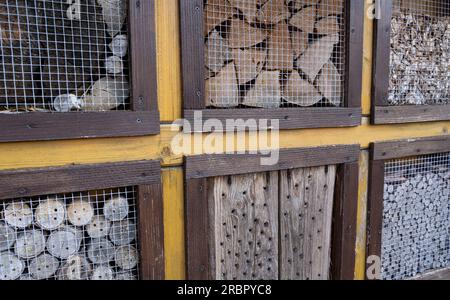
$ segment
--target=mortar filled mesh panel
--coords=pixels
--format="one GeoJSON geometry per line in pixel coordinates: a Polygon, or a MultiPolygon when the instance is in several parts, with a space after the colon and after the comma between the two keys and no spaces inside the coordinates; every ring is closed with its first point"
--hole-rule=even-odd
{"type": "Polygon", "coordinates": [[[124,110],[129,108],[129,77],[128,42],[126,21],[128,0],[56,0],[52,1],[34,0],[3,0],[0,4],[0,113],[43,111],[67,112],[72,111],[97,111],[124,110]]]}
{"type": "Polygon", "coordinates": [[[343,101],[345,60],[346,30],[344,11],[344,0],[204,0],[205,102],[206,106],[212,108],[234,108],[238,107],[255,108],[303,107],[340,107],[343,101]]]}
{"type": "Polygon", "coordinates": [[[397,280],[411,278],[430,271],[450,267],[450,187],[449,183],[450,173],[450,153],[443,153],[387,162],[385,172],[384,201],[383,229],[382,238],[382,256],[383,278],[397,280]]]}
{"type": "Polygon", "coordinates": [[[445,0],[414,1],[406,0],[394,0],[391,36],[390,81],[390,91],[388,99],[389,105],[423,105],[450,104],[450,2],[445,0]]]}
{"type": "Polygon", "coordinates": [[[119,189],[65,194],[10,200],[0,205],[0,280],[133,280],[138,278],[138,261],[136,195],[133,187],[119,189]]]}

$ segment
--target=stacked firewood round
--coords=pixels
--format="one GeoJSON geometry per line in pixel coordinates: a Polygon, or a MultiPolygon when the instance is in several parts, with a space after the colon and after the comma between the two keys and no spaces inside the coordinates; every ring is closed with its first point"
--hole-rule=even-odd
{"type": "Polygon", "coordinates": [[[228,108],[242,106],[246,107],[275,108],[286,106],[310,107],[315,106],[341,106],[343,90],[342,91],[345,29],[343,14],[344,0],[207,0],[204,9],[205,61],[205,100],[208,107],[228,108]]]}
{"type": "Polygon", "coordinates": [[[387,176],[384,188],[384,207],[382,241],[382,257],[383,279],[396,280],[411,278],[429,271],[450,267],[450,186],[449,182],[450,172],[448,166],[437,165],[426,167],[421,165],[416,168],[412,166],[405,168],[393,176],[387,176]]]}
{"type": "Polygon", "coordinates": [[[104,111],[116,109],[125,109],[129,98],[128,67],[128,41],[126,23],[128,0],[82,0],[50,1],[6,0],[4,4],[0,5],[0,60],[5,72],[0,78],[0,110],[19,111],[49,110],[63,112],[75,110],[90,111],[104,111]]]}
{"type": "Polygon", "coordinates": [[[409,10],[397,8],[392,19],[391,41],[390,92],[388,100],[390,105],[419,105],[450,104],[450,15],[441,15],[439,11],[435,12],[429,11],[409,10]]]}
{"type": "Polygon", "coordinates": [[[56,198],[51,198],[35,201],[21,200],[3,204],[0,213],[0,280],[41,280],[46,279],[69,280],[132,280],[137,278],[138,256],[136,237],[136,228],[134,212],[127,198],[120,196],[115,196],[103,202],[90,202],[87,196],[74,197],[70,202],[65,202],[56,198]]]}

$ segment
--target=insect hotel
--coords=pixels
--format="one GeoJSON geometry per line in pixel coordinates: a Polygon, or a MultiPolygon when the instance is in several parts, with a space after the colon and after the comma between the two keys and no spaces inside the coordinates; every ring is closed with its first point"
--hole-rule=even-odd
{"type": "Polygon", "coordinates": [[[444,0],[403,1],[319,0],[5,0],[0,3],[0,280],[435,280],[450,279],[450,100],[450,3],[444,0]],[[230,120],[244,127],[226,127],[230,120]]]}

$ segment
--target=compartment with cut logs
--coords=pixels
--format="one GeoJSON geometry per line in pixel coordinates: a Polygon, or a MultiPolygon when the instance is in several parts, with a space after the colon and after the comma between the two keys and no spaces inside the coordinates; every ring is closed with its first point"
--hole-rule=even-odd
{"type": "Polygon", "coordinates": [[[374,94],[375,104],[375,123],[395,123],[446,120],[450,109],[450,69],[450,3],[445,0],[421,0],[417,1],[399,0],[389,0],[381,2],[380,11],[380,18],[375,21],[376,25],[375,56],[374,94]]]}
{"type": "Polygon", "coordinates": [[[156,68],[154,26],[154,0],[145,0],[138,3],[127,0],[60,0],[52,1],[30,0],[5,0],[0,3],[0,88],[0,141],[54,139],[110,136],[127,134],[132,136],[157,133],[158,118],[156,100],[156,68]],[[151,116],[144,117],[135,111],[151,111],[151,116]],[[55,133],[51,126],[67,128],[55,133]],[[112,113],[107,119],[105,112],[112,113]],[[112,124],[122,128],[117,129],[112,124]]]}
{"type": "Polygon", "coordinates": [[[0,6],[0,25],[2,38],[0,57],[3,70],[0,80],[0,108],[3,112],[32,111],[38,110],[64,112],[76,110],[87,111],[129,110],[129,99],[130,93],[129,80],[127,12],[128,8],[128,0],[78,0],[60,1],[6,0],[0,6]]]}
{"type": "Polygon", "coordinates": [[[0,241],[0,279],[5,280],[27,279],[31,278],[37,280],[47,279],[70,280],[103,279],[107,280],[127,278],[131,280],[139,277],[139,260],[137,230],[136,194],[133,188],[117,189],[36,197],[25,199],[15,199],[1,204],[0,241]]]}
{"type": "MultiPolygon", "coordinates": [[[[187,239],[188,279],[246,280],[304,280],[353,279],[353,274],[355,247],[355,234],[354,229],[356,202],[356,193],[343,192],[358,183],[356,158],[342,158],[354,162],[347,164],[320,165],[309,167],[294,167],[299,164],[296,159],[289,170],[278,165],[270,171],[253,172],[257,168],[240,160],[245,158],[230,159],[209,157],[194,157],[187,160],[187,239]],[[203,168],[209,164],[222,166],[224,170],[213,171],[215,174],[226,173],[229,166],[236,164],[241,165],[241,171],[233,170],[233,175],[215,176],[189,180],[190,173],[203,168]],[[345,227],[346,235],[341,231],[345,227]],[[345,213],[340,209],[345,206],[345,213]]],[[[346,148],[350,157],[356,148],[346,148]]],[[[203,176],[197,172],[193,177],[203,176]]],[[[312,150],[320,153],[321,149],[312,150]]],[[[309,165],[306,160],[302,165],[309,165]]]]}
{"type": "Polygon", "coordinates": [[[135,163],[113,164],[4,172],[0,172],[0,182],[2,186],[9,182],[10,188],[3,190],[0,194],[0,280],[113,280],[164,279],[162,226],[162,209],[159,170],[159,165],[156,161],[135,163]],[[122,185],[134,180],[138,185],[132,185],[116,188],[105,188],[110,185],[122,185]],[[6,193],[10,194],[14,198],[7,198],[6,193]]]}
{"type": "Polygon", "coordinates": [[[371,173],[371,190],[369,199],[368,244],[367,254],[372,263],[375,255],[381,259],[381,268],[375,272],[369,272],[368,277],[372,279],[395,280],[418,279],[449,279],[448,275],[450,268],[450,153],[450,149],[447,138],[428,138],[423,140],[373,144],[373,159],[371,173]]]}
{"type": "Polygon", "coordinates": [[[204,7],[205,59],[205,101],[207,107],[231,108],[241,106],[262,108],[329,106],[339,107],[342,105],[345,62],[345,34],[344,1],[293,1],[277,0],[257,1],[209,0],[204,7]]]}
{"type": "Polygon", "coordinates": [[[294,0],[251,0],[247,1],[233,0],[180,1],[182,12],[181,16],[182,46],[185,105],[187,118],[191,118],[191,110],[201,109],[213,118],[243,117],[256,119],[270,116],[274,119],[280,119],[281,127],[290,128],[337,126],[352,126],[359,115],[361,70],[362,50],[363,1],[331,0],[300,1],[294,0]],[[303,113],[316,113],[316,120],[307,120],[299,115],[303,113]],[[329,124],[320,123],[320,119],[326,118],[323,114],[328,114],[329,124]]]}

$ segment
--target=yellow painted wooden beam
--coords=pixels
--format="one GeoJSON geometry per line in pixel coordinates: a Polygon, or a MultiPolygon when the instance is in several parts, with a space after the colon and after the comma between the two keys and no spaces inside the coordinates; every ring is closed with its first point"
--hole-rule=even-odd
{"type": "MultiPolygon", "coordinates": [[[[49,167],[77,164],[86,164],[143,160],[161,160],[162,166],[177,166],[183,163],[183,153],[175,155],[171,145],[173,138],[180,132],[171,131],[171,127],[163,125],[159,136],[97,139],[57,141],[10,143],[0,143],[0,170],[26,168],[49,167]]],[[[355,128],[311,129],[284,131],[280,131],[279,142],[280,148],[294,148],[349,144],[360,144],[362,148],[367,148],[371,142],[448,135],[450,122],[438,122],[414,124],[369,126],[366,118],[363,125],[355,128]]],[[[237,148],[256,149],[251,146],[245,146],[241,139],[236,138],[237,148]]],[[[211,149],[207,147],[201,149],[202,151],[196,154],[207,153],[211,149]]],[[[210,137],[206,134],[200,140],[201,144],[210,137]]],[[[185,153],[189,156],[193,153],[185,153]]]]}
{"type": "Polygon", "coordinates": [[[171,280],[185,280],[185,246],[184,223],[184,187],[183,172],[182,168],[170,168],[168,169],[163,169],[162,175],[163,189],[164,211],[165,257],[166,279],[171,280]]]}
{"type": "Polygon", "coordinates": [[[181,117],[182,104],[181,103],[181,63],[179,27],[179,8],[178,6],[179,0],[156,0],[157,43],[158,84],[158,99],[161,121],[164,122],[170,122],[181,117]]]}
{"type": "Polygon", "coordinates": [[[360,168],[359,175],[358,205],[357,224],[356,230],[357,230],[356,250],[355,273],[355,280],[365,280],[365,267],[366,245],[366,226],[368,190],[369,162],[369,151],[363,150],[360,155],[359,168],[360,168]]]}
{"type": "MultiPolygon", "coordinates": [[[[362,109],[363,115],[370,115],[371,109],[371,97],[372,75],[372,69],[373,47],[373,20],[369,18],[371,14],[365,13],[364,32],[363,58],[363,62],[362,95],[362,109]]],[[[366,12],[368,11],[372,1],[365,0],[365,6],[366,12]]]]}
{"type": "Polygon", "coordinates": [[[182,162],[182,157],[173,155],[170,149],[170,144],[172,137],[175,133],[171,132],[169,127],[162,127],[161,136],[116,138],[56,141],[27,142],[11,143],[0,143],[0,170],[28,168],[53,167],[74,164],[88,164],[114,162],[120,162],[155,159],[160,160],[164,166],[180,165],[182,162]]]}

